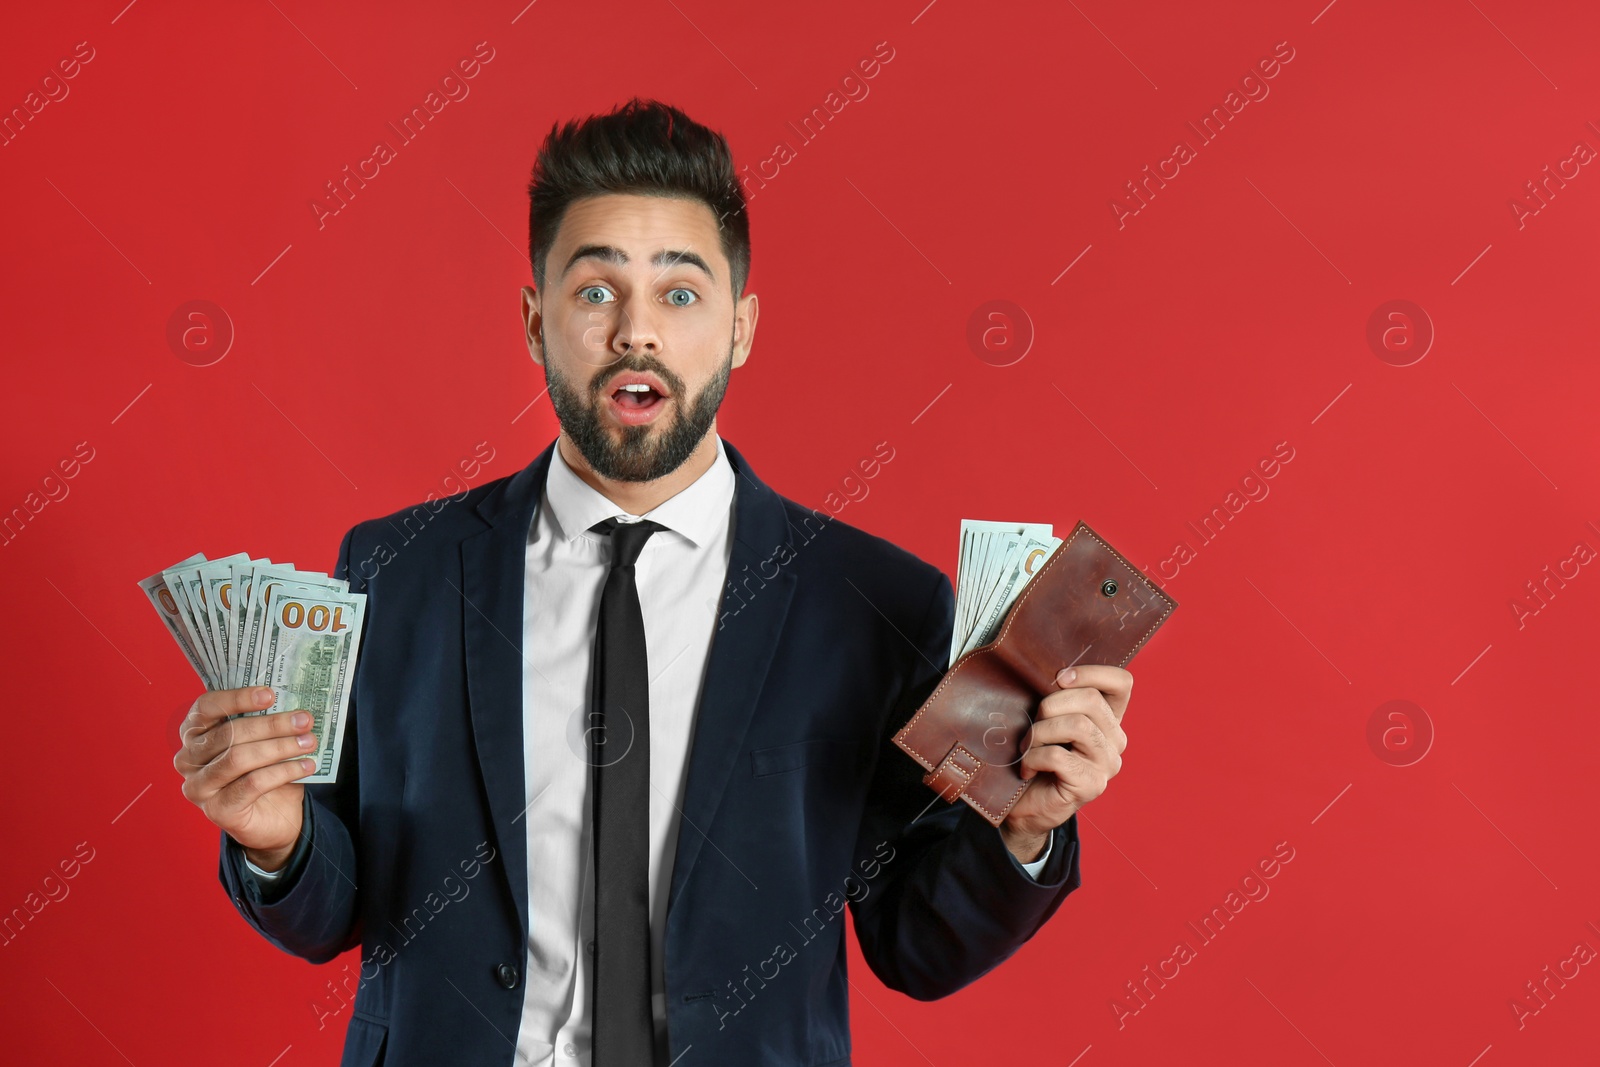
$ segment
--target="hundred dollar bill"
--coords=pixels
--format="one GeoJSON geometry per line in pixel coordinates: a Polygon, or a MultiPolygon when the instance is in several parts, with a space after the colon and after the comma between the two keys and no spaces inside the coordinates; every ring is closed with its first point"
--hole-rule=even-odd
{"type": "Polygon", "coordinates": [[[997,522],[978,520],[964,520],[962,524],[963,551],[960,561],[958,576],[965,588],[957,593],[965,600],[962,616],[962,633],[969,633],[976,624],[978,611],[1001,579],[1001,564],[1009,546],[1010,539],[1030,536],[1044,538],[1051,536],[1051,524],[997,522]]]}
{"type": "Polygon", "coordinates": [[[229,618],[232,595],[232,575],[234,566],[249,559],[248,554],[241,553],[199,565],[199,573],[207,627],[209,632],[213,657],[218,669],[218,678],[222,688],[228,685],[229,673],[227,665],[229,661],[229,618]]]}
{"type": "Polygon", "coordinates": [[[272,596],[262,622],[263,642],[257,667],[259,678],[250,683],[271,686],[275,702],[264,711],[247,714],[268,714],[304,710],[313,715],[312,733],[318,743],[312,755],[317,768],[313,775],[296,779],[305,784],[332,782],[336,780],[350,694],[364,620],[366,594],[351,594],[330,587],[282,583],[272,596]]]}
{"type": "Polygon", "coordinates": [[[365,612],[366,594],[351,594],[346,580],[238,553],[215,561],[197,553],[137,583],[208,690],[266,684],[274,691],[274,703],[265,710],[243,713],[253,715],[304,709],[312,714],[317,772],[296,781],[311,783],[335,782],[365,612]]]}
{"type": "Polygon", "coordinates": [[[1010,574],[1008,562],[1023,542],[1030,538],[1046,542],[1052,539],[1052,525],[1047,523],[1017,523],[966,519],[961,522],[957,575],[955,622],[950,651],[950,663],[954,662],[968,647],[977,647],[984,642],[972,643],[970,639],[980,627],[987,608],[1010,574]]]}
{"type": "Polygon", "coordinates": [[[248,607],[250,594],[256,569],[261,566],[270,565],[271,561],[266,559],[251,559],[244,562],[231,565],[233,578],[227,625],[229,640],[226,687],[237,688],[243,685],[241,669],[242,660],[241,646],[248,621],[248,607]]]}
{"type": "Polygon", "coordinates": [[[179,621],[189,640],[189,644],[202,664],[202,677],[209,689],[220,688],[221,676],[211,656],[208,643],[203,636],[201,614],[196,608],[191,598],[191,591],[198,583],[198,569],[201,563],[177,565],[162,572],[161,576],[176,608],[179,621]]]}
{"type": "Polygon", "coordinates": [[[211,631],[211,620],[205,594],[206,583],[201,569],[213,561],[207,563],[183,567],[174,573],[183,591],[182,601],[201,651],[208,664],[215,687],[220,687],[223,673],[211,631]]]}
{"type": "MultiPolygon", "coordinates": [[[[251,684],[246,673],[247,646],[252,639],[251,616],[256,575],[266,569],[276,567],[279,574],[288,575],[298,574],[291,564],[275,564],[269,559],[250,559],[244,563],[234,565],[235,577],[232,616],[230,620],[230,644],[228,670],[229,686],[236,688],[251,684]]],[[[320,576],[320,572],[304,572],[309,580],[314,581],[320,576]]]]}
{"type": "Polygon", "coordinates": [[[331,588],[342,592],[348,590],[348,581],[332,578],[321,572],[299,571],[287,564],[262,564],[256,568],[253,575],[236,677],[240,686],[264,684],[258,664],[265,639],[265,623],[272,596],[278,585],[287,582],[331,588]]]}
{"type": "Polygon", "coordinates": [[[164,579],[167,573],[177,568],[206,561],[204,554],[196,554],[137,583],[147,597],[189,663],[204,683],[211,688],[204,662],[198,655],[186,626],[182,620],[178,603],[171,589],[164,579]]]}
{"type": "Polygon", "coordinates": [[[964,628],[965,635],[956,652],[957,657],[971,647],[973,637],[978,634],[987,605],[1001,592],[1010,560],[1019,553],[1023,537],[1012,532],[990,534],[982,543],[986,550],[985,555],[977,561],[978,567],[968,583],[968,616],[964,628]]]}
{"type": "Polygon", "coordinates": [[[978,630],[987,606],[1000,590],[1007,577],[1011,562],[1018,553],[1022,542],[1022,535],[1012,532],[996,533],[989,534],[986,541],[988,552],[982,563],[979,580],[973,583],[969,589],[971,600],[969,619],[969,636],[978,630]]]}
{"type": "Polygon", "coordinates": [[[1060,539],[1051,536],[1044,539],[1031,536],[1014,542],[1014,546],[1005,563],[1005,577],[992,593],[979,613],[979,621],[962,649],[962,653],[981,646],[995,637],[1006,614],[1019,597],[1026,584],[1060,543],[1060,539]]]}

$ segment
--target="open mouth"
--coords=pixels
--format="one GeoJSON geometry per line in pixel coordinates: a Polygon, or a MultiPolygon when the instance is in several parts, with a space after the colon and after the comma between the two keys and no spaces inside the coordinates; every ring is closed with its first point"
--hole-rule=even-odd
{"type": "Polygon", "coordinates": [[[629,425],[641,424],[653,420],[666,405],[668,398],[653,386],[643,382],[628,382],[613,389],[609,396],[610,406],[620,420],[629,425]]]}
{"type": "Polygon", "coordinates": [[[622,407],[646,408],[664,398],[649,385],[641,384],[622,386],[612,395],[622,407]]]}

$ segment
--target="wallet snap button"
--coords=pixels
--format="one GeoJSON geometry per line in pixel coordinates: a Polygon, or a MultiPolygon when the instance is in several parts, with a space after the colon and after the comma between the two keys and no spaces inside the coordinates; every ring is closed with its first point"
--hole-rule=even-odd
{"type": "Polygon", "coordinates": [[[1109,598],[1115,596],[1118,590],[1117,582],[1113,579],[1106,579],[1101,586],[1101,594],[1109,598]]]}

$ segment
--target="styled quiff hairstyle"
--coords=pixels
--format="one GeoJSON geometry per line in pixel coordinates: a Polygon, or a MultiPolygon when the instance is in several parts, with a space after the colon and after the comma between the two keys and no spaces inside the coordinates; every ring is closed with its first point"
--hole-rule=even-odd
{"type": "Polygon", "coordinates": [[[609,113],[553,125],[537,155],[528,189],[530,200],[530,248],[536,287],[543,294],[547,259],[568,206],[581,198],[607,194],[637,194],[699,200],[707,205],[717,219],[722,251],[730,264],[733,297],[742,295],[749,273],[751,253],[748,214],[728,143],[721,134],[693,121],[683,111],[664,103],[634,97],[609,113]]]}

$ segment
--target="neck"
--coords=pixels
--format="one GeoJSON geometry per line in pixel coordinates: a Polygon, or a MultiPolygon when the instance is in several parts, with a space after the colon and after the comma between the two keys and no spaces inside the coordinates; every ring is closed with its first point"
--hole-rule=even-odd
{"type": "Polygon", "coordinates": [[[675,470],[660,478],[648,482],[619,481],[606,478],[594,471],[565,432],[559,433],[557,445],[562,457],[579,478],[630,515],[643,515],[689,486],[714,464],[717,452],[716,425],[714,419],[706,434],[689,458],[675,470]]]}

